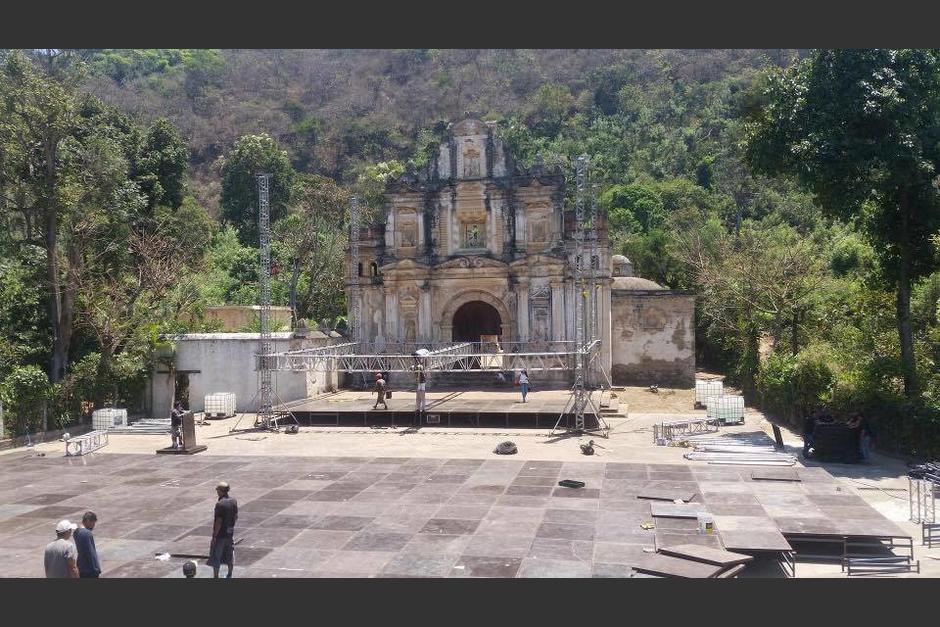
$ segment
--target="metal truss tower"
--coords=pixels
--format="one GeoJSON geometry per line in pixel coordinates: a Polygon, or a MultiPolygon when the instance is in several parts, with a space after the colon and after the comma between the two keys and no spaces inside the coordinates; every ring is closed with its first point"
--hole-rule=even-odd
{"type": "MultiPolygon", "coordinates": [[[[276,357],[272,335],[271,282],[271,233],[269,196],[270,174],[258,174],[256,178],[258,193],[258,217],[260,250],[259,297],[260,338],[256,364],[258,375],[258,390],[254,398],[258,401],[255,428],[278,431],[278,413],[274,409],[276,400],[281,401],[277,396],[274,384],[274,374],[276,370],[276,357]]],[[[297,419],[289,412],[285,412],[297,424],[297,419]]],[[[237,430],[238,423],[230,431],[237,430]]]]}
{"type": "Polygon", "coordinates": [[[601,430],[605,435],[609,428],[601,415],[599,408],[593,401],[587,383],[588,372],[593,362],[593,355],[598,349],[596,315],[596,281],[595,262],[597,237],[594,221],[594,201],[588,198],[593,196],[589,191],[588,175],[589,157],[584,153],[576,159],[575,240],[573,277],[575,286],[575,342],[576,350],[574,370],[574,381],[570,398],[554,427],[553,433],[565,419],[567,431],[582,433],[588,431],[601,430]],[[588,408],[592,410],[598,423],[598,428],[587,429],[585,423],[585,413],[588,408]],[[585,271],[585,262],[590,279],[586,282],[585,271]]]}
{"type": "Polygon", "coordinates": [[[260,272],[259,276],[260,300],[260,347],[258,360],[259,380],[259,403],[256,421],[256,425],[268,427],[274,422],[273,399],[274,394],[272,376],[272,370],[269,356],[273,353],[271,321],[271,242],[269,192],[270,174],[258,174],[257,180],[259,207],[260,272]]]}

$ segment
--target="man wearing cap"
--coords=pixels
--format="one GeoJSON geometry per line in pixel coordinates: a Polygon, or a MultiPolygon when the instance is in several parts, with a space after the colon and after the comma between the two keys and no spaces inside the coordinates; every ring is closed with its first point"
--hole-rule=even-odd
{"type": "Polygon", "coordinates": [[[212,539],[210,545],[210,556],[207,564],[213,568],[214,578],[218,578],[221,564],[226,564],[228,568],[226,578],[231,578],[234,564],[234,529],[238,516],[237,500],[229,495],[230,485],[223,481],[218,483],[216,490],[219,497],[215,507],[212,539]]]}
{"type": "Polygon", "coordinates": [[[77,550],[75,546],[70,540],[73,532],[78,526],[67,520],[62,520],[56,526],[56,539],[47,545],[44,552],[44,565],[47,578],[79,578],[79,572],[76,564],[77,550]]]}
{"type": "Polygon", "coordinates": [[[81,578],[98,578],[101,572],[99,561],[94,538],[92,531],[96,525],[97,519],[95,512],[87,511],[82,517],[82,525],[74,533],[74,540],[78,553],[77,564],[79,572],[81,578]]]}

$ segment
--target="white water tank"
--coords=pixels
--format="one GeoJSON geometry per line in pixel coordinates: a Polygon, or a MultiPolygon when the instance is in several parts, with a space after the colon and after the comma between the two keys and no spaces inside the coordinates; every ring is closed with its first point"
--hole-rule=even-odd
{"type": "Polygon", "coordinates": [[[212,417],[216,418],[225,417],[230,417],[235,415],[236,401],[236,395],[233,393],[214,393],[204,396],[204,412],[207,417],[212,417]]]}
{"type": "Polygon", "coordinates": [[[743,396],[722,395],[711,399],[708,404],[707,411],[707,418],[717,420],[724,424],[743,423],[745,405],[743,396]]]}
{"type": "Polygon", "coordinates": [[[94,430],[107,430],[114,427],[127,426],[127,410],[119,408],[103,408],[92,411],[92,425],[94,430]]]}
{"type": "Polygon", "coordinates": [[[696,380],[695,385],[695,402],[704,406],[707,405],[708,397],[714,397],[723,395],[723,382],[719,380],[696,380]]]}

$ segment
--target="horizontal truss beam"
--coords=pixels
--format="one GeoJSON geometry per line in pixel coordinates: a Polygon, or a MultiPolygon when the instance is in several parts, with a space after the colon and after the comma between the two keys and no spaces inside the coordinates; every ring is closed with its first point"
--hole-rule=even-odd
{"type": "Polygon", "coordinates": [[[419,364],[427,372],[493,372],[517,370],[540,371],[562,371],[573,370],[579,352],[590,358],[597,351],[600,342],[596,340],[585,345],[578,351],[573,343],[551,343],[552,350],[533,350],[543,345],[516,343],[509,352],[485,351],[480,343],[470,342],[449,343],[444,345],[407,345],[397,344],[387,345],[381,353],[374,344],[355,342],[271,354],[267,357],[271,369],[279,371],[324,371],[335,370],[345,372],[413,372],[419,364]],[[420,356],[402,349],[417,347],[425,349],[420,356]]]}

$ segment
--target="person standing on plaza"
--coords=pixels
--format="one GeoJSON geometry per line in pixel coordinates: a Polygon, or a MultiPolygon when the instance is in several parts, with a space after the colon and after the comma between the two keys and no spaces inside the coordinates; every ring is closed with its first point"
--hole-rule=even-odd
{"type": "Polygon", "coordinates": [[[526,369],[522,369],[519,375],[518,380],[522,397],[522,402],[525,403],[526,399],[529,389],[529,379],[526,369]]]}
{"type": "Polygon", "coordinates": [[[171,414],[171,428],[172,448],[177,449],[183,447],[182,434],[182,418],[185,412],[184,411],[181,402],[177,401],[171,414]]]}
{"type": "Polygon", "coordinates": [[[74,540],[78,555],[77,562],[80,578],[96,578],[100,576],[101,570],[94,537],[92,532],[97,522],[97,518],[95,512],[87,511],[82,517],[82,525],[74,533],[74,540]]]}
{"type": "Polygon", "coordinates": [[[76,564],[77,550],[71,539],[72,533],[78,526],[67,520],[62,520],[56,526],[56,539],[46,546],[44,552],[44,565],[46,578],[79,578],[79,571],[76,564]]]}
{"type": "Polygon", "coordinates": [[[427,378],[423,368],[420,364],[417,368],[416,401],[415,413],[420,414],[426,412],[426,386],[427,378]]]}
{"type": "Polygon", "coordinates": [[[236,499],[230,496],[230,485],[223,481],[218,483],[216,490],[218,497],[214,510],[213,532],[210,547],[210,556],[207,564],[213,568],[214,578],[218,578],[221,564],[226,564],[228,569],[226,578],[232,578],[234,563],[234,529],[238,516],[238,508],[236,499]]]}
{"type": "Polygon", "coordinates": [[[376,401],[372,409],[377,409],[380,402],[387,411],[388,407],[386,401],[386,382],[383,378],[381,373],[376,373],[375,383],[373,391],[376,393],[376,401]]]}

